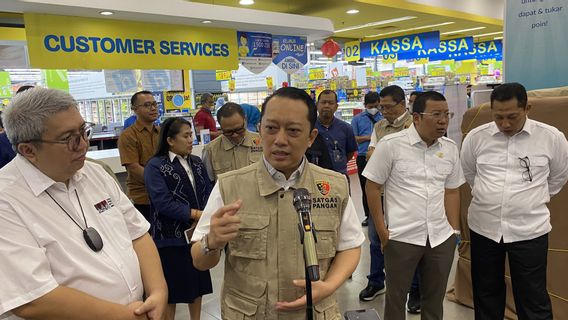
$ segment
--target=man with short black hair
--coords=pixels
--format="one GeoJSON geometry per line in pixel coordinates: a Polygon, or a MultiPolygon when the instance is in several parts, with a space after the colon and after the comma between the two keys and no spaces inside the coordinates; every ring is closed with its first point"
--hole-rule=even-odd
{"type": "Polygon", "coordinates": [[[229,102],[223,105],[217,112],[217,118],[221,128],[222,133],[221,137],[212,141],[204,147],[202,154],[202,158],[211,181],[215,181],[220,174],[245,167],[260,160],[262,155],[262,147],[259,134],[247,130],[247,122],[244,111],[241,106],[235,103],[229,102]]]}
{"type": "Polygon", "coordinates": [[[458,187],[465,182],[461,168],[456,143],[444,136],[453,113],[449,111],[448,105],[444,96],[436,92],[428,92],[419,96],[414,103],[413,124],[408,129],[383,137],[379,142],[363,174],[367,177],[366,190],[374,224],[381,241],[381,245],[385,258],[386,281],[388,285],[385,303],[385,319],[394,320],[404,320],[406,316],[404,306],[408,290],[417,266],[420,272],[421,311],[423,319],[443,319],[443,303],[446,287],[456,248],[456,237],[460,229],[460,200],[458,187]],[[384,211],[382,205],[381,194],[384,188],[385,199],[384,211]]]}
{"type": "Polygon", "coordinates": [[[137,116],[135,123],[122,132],[118,140],[118,147],[120,155],[121,163],[125,167],[128,174],[127,179],[127,190],[128,194],[135,206],[144,216],[149,222],[151,218],[151,210],[149,198],[144,183],[144,167],[149,160],[154,154],[158,141],[159,131],[159,127],[154,124],[159,115],[157,102],[151,92],[147,91],[141,91],[134,94],[131,98],[131,108],[137,116]]]}
{"type": "Polygon", "coordinates": [[[334,115],[338,108],[338,101],[337,94],[332,90],[324,90],[319,94],[317,102],[318,118],[316,124],[316,128],[318,132],[326,142],[335,171],[343,174],[347,176],[347,162],[352,159],[357,149],[357,144],[352,126],[346,122],[335,117],[334,115]]]}
{"type": "Polygon", "coordinates": [[[490,97],[493,122],[479,126],[468,133],[462,145],[461,158],[465,176],[472,189],[473,198],[468,211],[468,222],[471,238],[471,268],[475,314],[475,319],[502,319],[504,315],[506,293],[504,280],[505,258],[508,259],[517,315],[520,320],[553,319],[546,278],[547,264],[548,234],[551,230],[550,213],[546,203],[563,188],[568,179],[568,143],[563,133],[551,126],[528,118],[531,106],[528,102],[526,89],[520,83],[506,83],[495,88],[490,97]]]}

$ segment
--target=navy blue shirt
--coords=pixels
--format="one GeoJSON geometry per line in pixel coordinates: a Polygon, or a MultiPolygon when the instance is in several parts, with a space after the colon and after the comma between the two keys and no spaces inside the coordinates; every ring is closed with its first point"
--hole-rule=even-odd
{"type": "Polygon", "coordinates": [[[0,134],[0,168],[1,168],[11,161],[16,155],[15,151],[14,151],[10,142],[5,132],[1,133],[0,134]]]}
{"type": "MultiPolygon", "coordinates": [[[[370,136],[372,133],[375,121],[376,122],[384,118],[380,112],[379,112],[373,116],[365,110],[358,114],[353,118],[351,123],[355,136],[370,136]],[[373,118],[374,122],[370,119],[373,118]]],[[[358,156],[365,156],[367,152],[370,140],[358,143],[358,156]]]]}
{"type": "Polygon", "coordinates": [[[357,151],[357,145],[353,129],[350,124],[334,117],[334,118],[328,129],[321,124],[319,116],[316,122],[316,128],[321,136],[326,142],[330,156],[332,160],[334,171],[347,174],[347,154],[357,151]]]}

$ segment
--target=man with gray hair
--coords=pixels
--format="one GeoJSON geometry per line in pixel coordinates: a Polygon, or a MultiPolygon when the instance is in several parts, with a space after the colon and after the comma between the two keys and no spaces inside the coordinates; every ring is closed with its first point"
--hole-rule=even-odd
{"type": "Polygon", "coordinates": [[[134,207],[115,181],[98,165],[85,161],[88,146],[87,135],[90,125],[82,119],[74,99],[65,92],[37,87],[15,96],[5,111],[3,119],[11,142],[17,150],[16,158],[0,170],[0,223],[3,229],[0,233],[0,280],[0,319],[161,319],[167,302],[167,290],[156,248],[148,232],[149,224],[134,207]]]}

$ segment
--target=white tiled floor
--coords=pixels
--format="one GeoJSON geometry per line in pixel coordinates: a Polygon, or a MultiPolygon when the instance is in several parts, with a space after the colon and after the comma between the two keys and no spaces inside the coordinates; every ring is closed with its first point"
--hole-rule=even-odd
{"type": "MultiPolygon", "coordinates": [[[[385,295],[378,296],[374,301],[368,302],[360,302],[358,298],[358,294],[367,284],[366,276],[369,270],[369,242],[366,240],[362,247],[362,256],[359,264],[351,279],[347,280],[343,286],[337,291],[337,297],[341,311],[374,308],[383,317],[385,295]]],[[[220,314],[220,309],[219,298],[223,275],[223,259],[220,264],[211,271],[214,293],[203,297],[202,315],[201,319],[206,320],[221,319],[220,314]]],[[[458,304],[445,300],[444,303],[444,319],[457,320],[474,319],[473,310],[458,304]]],[[[352,194],[353,199],[361,220],[363,219],[364,215],[361,202],[361,190],[357,175],[350,175],[352,194]]],[[[178,304],[176,312],[176,320],[189,319],[189,314],[187,306],[178,304]]],[[[448,283],[448,287],[452,287],[455,271],[455,267],[457,259],[455,259],[448,283]]],[[[407,314],[407,319],[420,319],[420,315],[415,315],[407,314]]],[[[367,233],[365,228],[364,232],[367,233]]]]}

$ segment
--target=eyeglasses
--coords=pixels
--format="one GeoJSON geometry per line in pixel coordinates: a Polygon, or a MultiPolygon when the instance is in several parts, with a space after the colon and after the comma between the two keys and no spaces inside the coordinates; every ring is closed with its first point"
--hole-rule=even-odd
{"type": "Polygon", "coordinates": [[[393,111],[395,107],[396,107],[401,103],[399,102],[395,103],[397,104],[386,105],[382,105],[384,104],[379,105],[378,109],[382,112],[389,112],[393,111]]]}
{"type": "Polygon", "coordinates": [[[243,124],[243,127],[231,130],[223,130],[223,135],[229,137],[233,135],[234,134],[240,135],[244,133],[246,129],[245,128],[243,124]]]}
{"type": "Polygon", "coordinates": [[[454,114],[454,112],[434,112],[430,113],[419,113],[423,115],[428,115],[437,120],[441,120],[442,118],[451,119],[453,118],[454,114]]]}
{"type": "Polygon", "coordinates": [[[158,107],[158,103],[155,101],[151,102],[145,102],[144,104],[138,105],[134,105],[137,107],[143,107],[147,109],[151,109],[152,107],[156,108],[158,107]]]}
{"type": "Polygon", "coordinates": [[[79,129],[79,133],[71,134],[66,138],[58,140],[44,140],[40,139],[28,141],[31,142],[35,142],[57,144],[66,144],[69,151],[77,151],[79,148],[82,139],[88,142],[92,131],[95,125],[94,123],[87,122],[79,129]]]}
{"type": "Polygon", "coordinates": [[[530,161],[528,157],[529,156],[526,156],[522,158],[519,158],[520,162],[520,166],[525,170],[522,174],[523,180],[525,181],[532,182],[533,178],[532,179],[532,174],[530,170],[530,161]]]}

